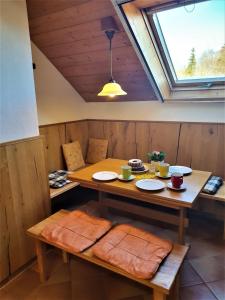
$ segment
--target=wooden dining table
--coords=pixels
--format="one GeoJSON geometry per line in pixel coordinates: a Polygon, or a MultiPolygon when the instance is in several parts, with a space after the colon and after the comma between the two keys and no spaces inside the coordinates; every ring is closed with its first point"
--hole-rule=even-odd
{"type": "Polygon", "coordinates": [[[158,191],[149,191],[141,190],[136,187],[135,182],[141,178],[148,177],[148,174],[136,176],[136,178],[132,181],[126,182],[118,180],[118,179],[106,182],[107,181],[98,181],[93,179],[93,174],[102,171],[111,171],[121,174],[121,166],[128,164],[127,160],[113,159],[109,158],[80,170],[74,172],[69,175],[69,179],[78,183],[84,187],[96,190],[99,192],[99,203],[102,213],[105,213],[105,208],[110,207],[127,211],[144,217],[148,217],[176,225],[178,225],[178,241],[180,244],[184,244],[184,240],[185,228],[188,224],[188,220],[186,216],[186,212],[188,208],[192,208],[199,194],[211,175],[211,172],[193,170],[191,174],[184,177],[184,182],[186,186],[186,189],[182,191],[176,191],[168,189],[166,186],[170,180],[155,178],[165,183],[165,188],[158,191]],[[135,199],[137,203],[146,203],[173,209],[178,213],[173,214],[150,208],[148,206],[135,205],[123,200],[107,198],[107,194],[111,194],[121,196],[128,198],[135,199]]]}

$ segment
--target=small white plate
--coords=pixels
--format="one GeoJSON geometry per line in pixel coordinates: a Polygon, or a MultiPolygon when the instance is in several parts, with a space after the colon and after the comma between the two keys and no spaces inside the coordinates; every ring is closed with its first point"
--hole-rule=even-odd
{"type": "Polygon", "coordinates": [[[185,190],[187,187],[185,183],[184,183],[179,187],[181,188],[177,188],[173,187],[172,183],[170,181],[167,185],[168,188],[173,190],[180,191],[185,190]]]}
{"type": "Polygon", "coordinates": [[[100,171],[102,172],[97,172],[92,175],[93,179],[101,181],[108,181],[113,180],[118,178],[118,174],[116,172],[106,171],[100,171]]]}
{"type": "Polygon", "coordinates": [[[167,176],[161,176],[159,171],[158,173],[157,171],[156,176],[163,179],[167,179],[171,178],[171,173],[168,173],[167,176]]]}
{"type": "Polygon", "coordinates": [[[182,173],[183,175],[187,175],[192,173],[192,169],[188,167],[184,166],[170,166],[169,168],[169,172],[172,173],[182,173]]]}
{"type": "Polygon", "coordinates": [[[118,177],[119,180],[124,181],[131,181],[136,178],[135,177],[134,175],[130,175],[129,179],[124,179],[122,174],[121,173],[118,177]]]}
{"type": "Polygon", "coordinates": [[[135,174],[141,174],[146,173],[149,169],[145,164],[144,166],[144,170],[140,171],[133,171],[132,169],[132,173],[135,174]]]}
{"type": "Polygon", "coordinates": [[[165,184],[162,182],[158,180],[152,179],[141,179],[143,180],[139,180],[136,182],[136,186],[141,189],[149,191],[155,191],[160,190],[164,188],[165,188],[165,184]]]}

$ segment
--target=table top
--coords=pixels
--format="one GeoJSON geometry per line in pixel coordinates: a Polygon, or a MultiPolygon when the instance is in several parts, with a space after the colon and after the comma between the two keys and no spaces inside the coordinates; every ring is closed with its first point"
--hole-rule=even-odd
{"type": "MultiPolygon", "coordinates": [[[[127,164],[126,160],[113,159],[109,158],[81,170],[75,172],[69,175],[69,177],[71,180],[79,182],[81,186],[94,189],[108,193],[127,197],[135,199],[142,201],[165,206],[174,208],[185,207],[192,207],[195,200],[198,196],[205,184],[208,180],[211,175],[211,172],[193,170],[192,174],[184,177],[184,182],[187,186],[186,190],[182,191],[176,191],[170,190],[166,188],[160,191],[156,192],[149,191],[145,191],[138,189],[135,185],[135,181],[140,180],[140,175],[134,180],[129,182],[125,182],[117,180],[112,181],[108,182],[97,181],[92,179],[92,175],[96,172],[103,171],[113,171],[119,174],[121,173],[121,166],[127,164]]],[[[167,184],[170,180],[155,178],[167,184]]]]}

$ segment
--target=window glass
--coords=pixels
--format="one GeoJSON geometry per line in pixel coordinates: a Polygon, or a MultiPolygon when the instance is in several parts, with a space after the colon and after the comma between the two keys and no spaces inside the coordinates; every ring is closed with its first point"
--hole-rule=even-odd
{"type": "Polygon", "coordinates": [[[175,81],[184,80],[200,80],[209,79],[224,80],[225,74],[225,0],[211,0],[170,9],[154,13],[152,18],[161,46],[161,50],[164,51],[164,57],[167,61],[167,66],[170,70],[173,76],[175,81]]]}

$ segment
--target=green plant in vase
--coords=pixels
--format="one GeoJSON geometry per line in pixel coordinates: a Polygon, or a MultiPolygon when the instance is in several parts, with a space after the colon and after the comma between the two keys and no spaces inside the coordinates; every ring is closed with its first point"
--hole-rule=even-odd
{"type": "Polygon", "coordinates": [[[155,151],[147,153],[148,158],[148,162],[155,166],[156,171],[158,171],[158,167],[160,163],[164,161],[166,155],[165,152],[161,151],[155,151]]]}

